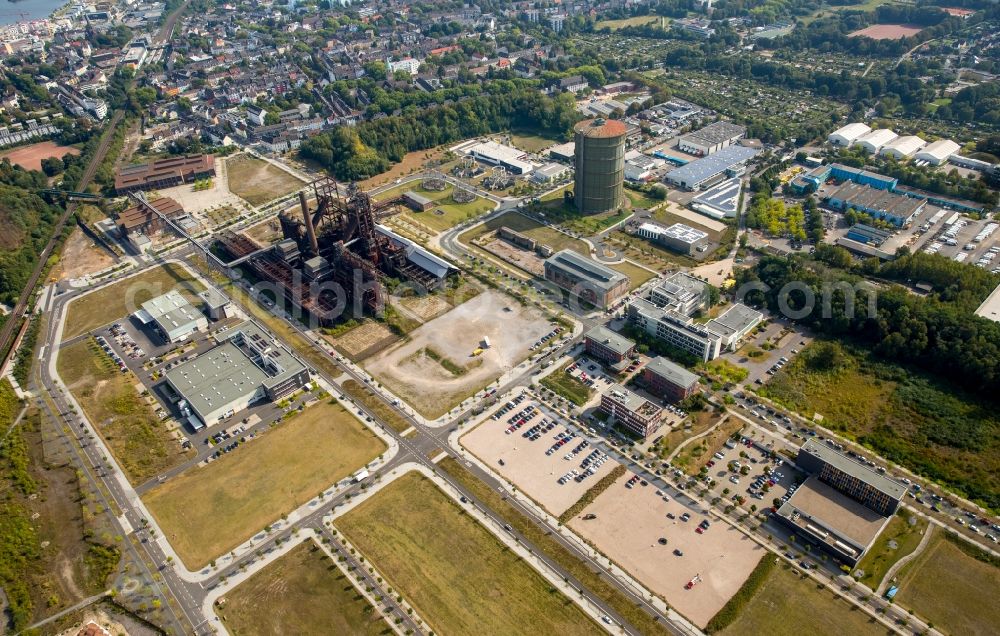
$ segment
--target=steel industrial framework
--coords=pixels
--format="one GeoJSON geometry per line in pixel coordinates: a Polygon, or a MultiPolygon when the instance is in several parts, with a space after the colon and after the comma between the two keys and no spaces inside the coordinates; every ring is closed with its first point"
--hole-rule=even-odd
{"type": "Polygon", "coordinates": [[[353,184],[345,186],[325,177],[310,184],[313,206],[305,189],[299,193],[300,215],[287,211],[278,216],[284,238],[295,241],[302,268],[283,259],[280,251],[263,248],[245,236],[229,233],[220,237],[219,244],[233,259],[230,263],[246,263],[258,277],[281,286],[287,299],[301,307],[326,325],[337,319],[336,311],[347,306],[337,301],[358,302],[368,311],[377,310],[384,293],[384,282],[390,278],[405,280],[430,288],[439,282],[435,276],[409,261],[405,245],[380,232],[377,226],[380,219],[393,214],[402,197],[377,201],[353,184]],[[335,282],[348,298],[339,299],[324,285],[318,287],[327,291],[314,291],[313,283],[335,282]]]}

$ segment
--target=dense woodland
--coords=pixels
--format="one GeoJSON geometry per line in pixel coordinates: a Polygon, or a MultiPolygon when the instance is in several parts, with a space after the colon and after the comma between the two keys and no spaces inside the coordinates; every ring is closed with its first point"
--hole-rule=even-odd
{"type": "MultiPolygon", "coordinates": [[[[865,263],[858,272],[901,281],[926,281],[935,286],[935,295],[921,298],[898,286],[880,287],[877,292],[877,315],[869,319],[867,308],[867,292],[861,291],[854,300],[854,316],[846,310],[845,295],[839,291],[832,294],[832,316],[824,318],[818,308],[800,321],[816,332],[851,338],[871,348],[881,357],[914,365],[990,396],[1000,395],[1000,323],[976,317],[972,312],[1000,282],[1000,277],[940,256],[908,253],[889,264],[865,263]]],[[[751,302],[764,303],[773,311],[779,311],[778,298],[783,285],[795,281],[805,283],[819,299],[823,298],[823,283],[845,282],[854,285],[862,281],[861,277],[842,270],[824,267],[806,259],[765,256],[756,267],[738,271],[738,284],[759,280],[769,286],[768,293],[752,292],[747,299],[751,302]]],[[[794,292],[788,299],[789,307],[803,307],[804,296],[794,292]]]]}
{"type": "Polygon", "coordinates": [[[561,138],[568,138],[573,123],[578,119],[572,96],[565,94],[550,98],[543,95],[535,88],[524,87],[515,82],[499,81],[491,83],[483,94],[451,104],[438,106],[362,123],[355,127],[341,127],[312,138],[302,145],[300,152],[303,157],[316,161],[342,180],[358,180],[383,172],[393,163],[400,161],[407,152],[427,149],[468,138],[515,128],[538,129],[561,138]]]}

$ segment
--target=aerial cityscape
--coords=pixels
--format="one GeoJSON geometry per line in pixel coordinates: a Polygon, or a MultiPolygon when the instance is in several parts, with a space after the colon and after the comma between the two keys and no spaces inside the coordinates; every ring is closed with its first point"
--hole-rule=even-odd
{"type": "Polygon", "coordinates": [[[1000,517],[1000,5],[994,0],[139,0],[9,0],[0,17],[0,634],[43,636],[369,635],[980,636],[999,635],[1000,517]]]}

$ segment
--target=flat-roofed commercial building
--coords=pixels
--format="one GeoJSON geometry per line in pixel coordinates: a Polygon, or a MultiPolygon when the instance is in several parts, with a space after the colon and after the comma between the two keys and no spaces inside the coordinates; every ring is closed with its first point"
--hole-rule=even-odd
{"type": "Polygon", "coordinates": [[[206,329],[208,325],[207,317],[200,311],[193,306],[176,290],[172,290],[167,293],[149,300],[143,303],[140,310],[132,315],[144,325],[152,325],[155,329],[167,342],[172,343],[183,341],[195,332],[206,329]]]}
{"type": "Polygon", "coordinates": [[[629,280],[627,276],[569,249],[565,249],[554,254],[544,262],[544,271],[545,279],[568,291],[577,295],[581,301],[600,307],[605,308],[611,305],[628,292],[629,280]]]}
{"type": "Polygon", "coordinates": [[[222,418],[244,409],[258,401],[279,399],[306,385],[309,380],[309,370],[289,351],[249,320],[217,336],[217,345],[210,350],[166,372],[165,377],[167,383],[205,425],[210,425],[222,418]]]}
{"type": "Polygon", "coordinates": [[[132,192],[166,188],[193,182],[199,179],[215,176],[214,155],[190,155],[156,160],[148,163],[126,166],[118,170],[115,179],[115,191],[118,196],[132,192]]]}
{"type": "Polygon", "coordinates": [[[527,159],[527,154],[515,148],[497,143],[493,141],[487,141],[470,147],[468,153],[479,161],[490,165],[503,167],[514,175],[526,175],[531,173],[534,167],[527,159]]]}
{"type": "Polygon", "coordinates": [[[719,121],[708,125],[694,132],[681,136],[678,142],[678,149],[686,153],[698,156],[706,156],[734,144],[746,134],[746,128],[726,121],[719,121]]]}
{"type": "Polygon", "coordinates": [[[645,438],[654,433],[660,427],[662,419],[662,408],[643,397],[627,389],[619,384],[613,384],[602,394],[600,408],[614,419],[616,423],[637,436],[645,438]]]}
{"type": "Polygon", "coordinates": [[[695,160],[672,171],[666,175],[666,180],[673,185],[689,190],[700,190],[711,186],[727,178],[733,178],[742,175],[746,170],[747,163],[759,153],[757,149],[740,146],[730,146],[700,159],[695,160]]]}
{"type": "Polygon", "coordinates": [[[691,275],[683,272],[677,272],[650,290],[649,301],[661,308],[672,310],[685,315],[690,315],[707,304],[707,288],[706,283],[691,275]]]}
{"type": "Polygon", "coordinates": [[[663,357],[656,357],[645,366],[642,371],[642,379],[648,391],[661,398],[674,402],[682,400],[693,394],[698,389],[699,376],[685,369],[679,365],[663,357]]]}
{"type": "Polygon", "coordinates": [[[585,334],[585,350],[588,355],[617,371],[627,366],[632,355],[634,355],[636,344],[635,342],[609,329],[602,325],[598,325],[585,334]]]}
{"type": "Polygon", "coordinates": [[[671,308],[662,308],[646,299],[637,299],[629,304],[627,314],[628,320],[648,333],[672,346],[688,352],[704,361],[715,359],[724,351],[736,349],[743,338],[759,324],[763,318],[763,314],[737,302],[717,318],[703,324],[695,322],[691,317],[671,308]]]}
{"type": "Polygon", "coordinates": [[[777,510],[777,519],[789,526],[801,537],[848,565],[854,566],[864,555],[895,513],[906,492],[906,487],[825,443],[810,438],[800,449],[794,463],[810,476],[795,493],[777,510]]]}
{"type": "Polygon", "coordinates": [[[913,219],[927,205],[927,200],[910,197],[852,182],[845,182],[828,194],[826,198],[829,205],[834,208],[842,211],[852,208],[870,215],[875,218],[887,221],[898,227],[907,227],[913,219]]]}
{"type": "Polygon", "coordinates": [[[677,222],[669,227],[647,222],[640,225],[637,231],[638,235],[642,237],[663,245],[676,252],[687,255],[692,255],[699,251],[704,251],[708,244],[708,233],[677,222]]]}
{"type": "Polygon", "coordinates": [[[795,462],[800,468],[817,476],[819,480],[854,499],[880,514],[888,516],[894,514],[905,494],[906,489],[904,485],[878,472],[869,466],[854,459],[844,453],[817,440],[811,438],[800,448],[795,462]]]}

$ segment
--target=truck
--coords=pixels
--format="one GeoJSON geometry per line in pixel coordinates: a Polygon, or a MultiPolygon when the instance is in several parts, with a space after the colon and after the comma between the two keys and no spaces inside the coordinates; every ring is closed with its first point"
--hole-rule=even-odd
{"type": "Polygon", "coordinates": [[[361,469],[352,475],[352,481],[355,483],[359,483],[368,477],[369,477],[369,473],[367,469],[361,469]]]}

